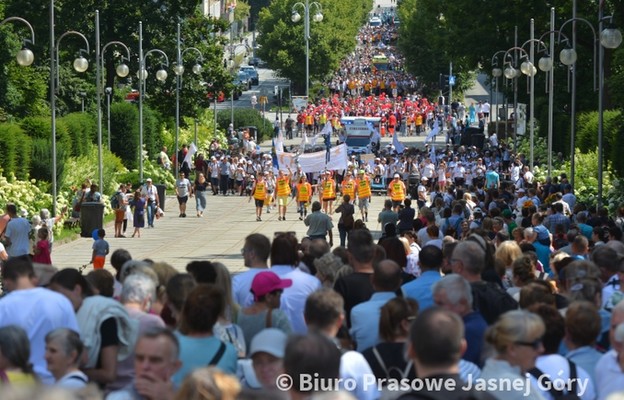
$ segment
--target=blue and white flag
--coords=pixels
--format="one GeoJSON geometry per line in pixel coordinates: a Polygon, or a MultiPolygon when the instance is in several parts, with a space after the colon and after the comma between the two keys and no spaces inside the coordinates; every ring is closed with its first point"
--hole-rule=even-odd
{"type": "Polygon", "coordinates": [[[430,156],[432,163],[436,164],[436,158],[435,145],[432,145],[431,148],[430,152],[430,156]]]}
{"type": "Polygon", "coordinates": [[[433,128],[427,136],[425,140],[425,143],[430,142],[440,131],[439,122],[436,118],[433,128]]]}
{"type": "Polygon", "coordinates": [[[401,154],[405,151],[405,147],[399,140],[399,136],[398,132],[394,132],[393,137],[393,145],[395,150],[397,154],[401,154]]]}

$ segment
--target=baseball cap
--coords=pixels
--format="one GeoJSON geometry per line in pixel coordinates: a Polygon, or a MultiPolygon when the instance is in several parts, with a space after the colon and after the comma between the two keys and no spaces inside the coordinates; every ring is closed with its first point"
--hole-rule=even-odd
{"type": "Polygon", "coordinates": [[[282,330],[275,328],[265,328],[255,335],[251,341],[249,355],[251,358],[255,353],[264,352],[270,354],[278,358],[284,358],[287,339],[287,335],[282,330]]]}
{"type": "Polygon", "coordinates": [[[363,174],[366,172],[362,169],[360,169],[359,172],[359,174],[363,174]]]}
{"type": "Polygon", "coordinates": [[[394,178],[400,178],[400,175],[397,173],[395,173],[394,176],[394,178]]]}
{"type": "Polygon", "coordinates": [[[278,275],[271,271],[262,271],[255,276],[252,282],[251,287],[251,291],[254,295],[254,300],[258,302],[258,298],[278,289],[283,289],[292,286],[292,279],[281,279],[278,275]]]}
{"type": "Polygon", "coordinates": [[[421,180],[424,181],[428,181],[428,178],[426,177],[422,177],[421,180]]]}
{"type": "Polygon", "coordinates": [[[146,182],[152,182],[152,179],[151,178],[147,178],[146,182]]]}
{"type": "Polygon", "coordinates": [[[476,213],[483,214],[483,210],[482,212],[481,208],[477,207],[473,209],[473,214],[476,213]]]}
{"type": "Polygon", "coordinates": [[[501,214],[503,217],[510,218],[512,217],[512,213],[511,210],[507,209],[506,209],[504,210],[503,210],[501,214]]]}

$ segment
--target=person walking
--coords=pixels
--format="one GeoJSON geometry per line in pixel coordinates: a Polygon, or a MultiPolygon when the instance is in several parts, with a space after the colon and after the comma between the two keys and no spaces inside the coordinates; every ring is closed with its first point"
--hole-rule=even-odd
{"type": "Polygon", "coordinates": [[[309,227],[307,234],[311,239],[320,239],[327,240],[327,236],[329,236],[329,242],[330,247],[333,246],[333,233],[332,235],[333,224],[329,215],[321,212],[321,202],[315,201],[312,205],[312,213],[307,216],[304,220],[305,225],[309,227]]]}
{"type": "Polygon", "coordinates": [[[142,195],[142,191],[138,188],[134,193],[132,204],[134,208],[133,221],[134,233],[133,231],[132,238],[136,236],[140,237],[140,228],[143,228],[145,225],[145,210],[147,203],[147,198],[142,195]]]}
{"type": "Polygon", "coordinates": [[[257,179],[254,184],[251,193],[249,197],[249,203],[253,197],[255,202],[256,212],[256,221],[262,221],[261,217],[265,200],[267,196],[267,184],[264,178],[264,176],[261,172],[257,174],[257,179]]]}
{"type": "Polygon", "coordinates": [[[154,227],[154,219],[157,207],[159,206],[159,198],[157,188],[153,184],[152,178],[148,178],[140,193],[140,197],[145,197],[146,203],[147,218],[148,226],[152,228],[154,227]]]}
{"type": "Polygon", "coordinates": [[[290,181],[292,177],[292,171],[288,167],[288,176],[281,170],[279,170],[278,175],[276,182],[276,191],[278,207],[278,220],[285,221],[285,218],[289,196],[291,192],[291,188],[290,181]]]}
{"type": "Polygon", "coordinates": [[[342,213],[338,223],[338,227],[340,238],[340,246],[345,248],[346,244],[346,239],[349,232],[353,229],[354,223],[354,218],[355,208],[353,204],[351,204],[351,197],[348,193],[343,196],[343,201],[336,209],[336,213],[342,213]]]}
{"type": "Polygon", "coordinates": [[[307,180],[306,174],[302,174],[297,185],[297,194],[296,192],[298,207],[298,211],[300,215],[299,220],[303,220],[307,215],[307,207],[311,199],[313,190],[311,184],[307,180]]]}
{"type": "Polygon", "coordinates": [[[180,171],[178,179],[176,181],[176,194],[179,204],[179,210],[180,212],[179,217],[184,218],[186,217],[186,205],[188,201],[189,197],[192,197],[192,189],[190,181],[186,178],[186,172],[180,171]]]}
{"type": "Polygon", "coordinates": [[[196,203],[197,217],[203,217],[203,213],[206,208],[206,192],[209,184],[205,177],[204,173],[199,173],[194,183],[194,188],[193,190],[195,194],[196,203]]]}

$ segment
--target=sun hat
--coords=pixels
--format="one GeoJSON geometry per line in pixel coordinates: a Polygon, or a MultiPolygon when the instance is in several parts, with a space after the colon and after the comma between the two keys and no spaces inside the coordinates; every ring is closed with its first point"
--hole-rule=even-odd
{"type": "Polygon", "coordinates": [[[252,282],[251,287],[251,291],[254,295],[254,300],[257,301],[262,296],[279,289],[284,289],[292,286],[292,279],[281,279],[278,275],[271,271],[262,271],[255,276],[252,282]]]}

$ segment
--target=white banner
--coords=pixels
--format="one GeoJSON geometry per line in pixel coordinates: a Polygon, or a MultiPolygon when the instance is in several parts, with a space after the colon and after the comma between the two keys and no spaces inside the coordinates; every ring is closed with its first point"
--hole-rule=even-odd
{"type": "Polygon", "coordinates": [[[307,96],[292,96],[292,108],[298,112],[306,108],[308,103],[308,99],[307,96]]]}
{"type": "Polygon", "coordinates": [[[304,172],[309,173],[320,172],[324,170],[342,170],[347,169],[348,160],[347,151],[347,146],[344,144],[330,148],[329,161],[327,161],[327,151],[322,151],[302,154],[298,156],[293,153],[276,152],[280,170],[287,170],[289,167],[294,172],[297,167],[297,162],[304,172]]]}

